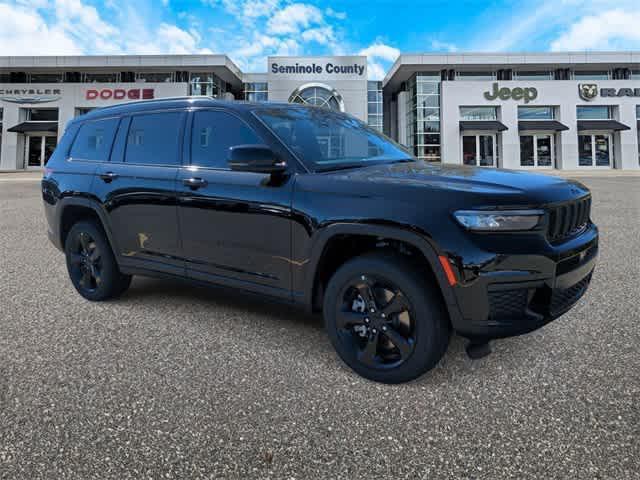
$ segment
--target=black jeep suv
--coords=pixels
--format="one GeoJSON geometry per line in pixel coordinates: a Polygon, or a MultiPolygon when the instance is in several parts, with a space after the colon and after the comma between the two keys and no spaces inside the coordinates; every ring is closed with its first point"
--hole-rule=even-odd
{"type": "Polygon", "coordinates": [[[446,350],[452,329],[471,340],[473,345],[485,345],[489,339],[531,332],[564,313],[583,295],[589,284],[598,250],[598,230],[590,220],[591,193],[581,184],[553,177],[504,170],[428,164],[414,159],[400,146],[350,116],[322,109],[290,105],[223,102],[203,97],[137,102],[96,110],[71,121],[45,172],[41,187],[51,241],[64,252],[71,281],[82,297],[96,301],[113,298],[127,290],[133,275],[171,276],[241,289],[323,312],[328,334],[340,357],[363,377],[390,383],[407,381],[434,367],[446,350]]]}

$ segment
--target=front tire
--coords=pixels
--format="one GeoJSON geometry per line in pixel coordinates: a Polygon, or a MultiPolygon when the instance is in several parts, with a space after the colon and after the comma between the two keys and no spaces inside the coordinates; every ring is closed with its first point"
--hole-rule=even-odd
{"type": "Polygon", "coordinates": [[[435,283],[429,280],[426,272],[417,270],[405,257],[392,252],[382,253],[375,252],[351,259],[340,267],[329,281],[324,298],[323,310],[326,328],[331,341],[338,354],[347,365],[365,378],[384,383],[401,383],[414,379],[434,367],[446,352],[450,336],[450,323],[435,283]]]}
{"type": "Polygon", "coordinates": [[[122,274],[119,269],[106,235],[100,226],[91,221],[82,221],[73,225],[66,238],[65,245],[65,251],[67,267],[70,278],[75,288],[81,296],[92,301],[102,301],[118,297],[127,290],[131,282],[131,276],[122,274]]]}

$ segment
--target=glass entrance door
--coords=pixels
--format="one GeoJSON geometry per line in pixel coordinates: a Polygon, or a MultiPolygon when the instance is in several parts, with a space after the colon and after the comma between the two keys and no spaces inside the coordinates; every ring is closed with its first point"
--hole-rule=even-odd
{"type": "Polygon", "coordinates": [[[463,162],[465,165],[486,166],[495,166],[497,157],[497,146],[495,134],[477,134],[475,135],[464,135],[462,139],[462,152],[463,162]]]}
{"type": "Polygon", "coordinates": [[[584,167],[610,167],[613,156],[613,149],[612,136],[609,134],[580,134],[578,138],[579,162],[579,166],[584,167]]]}
{"type": "Polygon", "coordinates": [[[57,145],[57,137],[53,136],[33,136],[29,135],[27,139],[25,147],[26,151],[26,168],[39,168],[45,165],[53,153],[57,145]]]}
{"type": "Polygon", "coordinates": [[[551,134],[528,134],[520,135],[520,165],[526,167],[553,167],[554,163],[554,136],[551,134]]]}

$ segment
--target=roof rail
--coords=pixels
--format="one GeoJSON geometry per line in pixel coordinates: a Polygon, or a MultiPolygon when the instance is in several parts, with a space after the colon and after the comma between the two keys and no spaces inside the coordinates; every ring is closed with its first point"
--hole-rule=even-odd
{"type": "Polygon", "coordinates": [[[131,105],[142,104],[161,103],[170,101],[181,100],[208,99],[208,100],[221,101],[215,97],[209,96],[198,95],[190,96],[185,95],[183,96],[179,96],[158,98],[150,99],[138,100],[134,100],[126,102],[122,102],[117,104],[99,107],[95,110],[103,111],[124,106],[131,105]]]}

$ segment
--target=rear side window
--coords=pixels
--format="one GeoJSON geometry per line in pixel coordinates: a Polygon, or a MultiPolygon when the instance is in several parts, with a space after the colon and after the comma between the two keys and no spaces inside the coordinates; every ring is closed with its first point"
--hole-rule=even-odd
{"type": "Polygon", "coordinates": [[[118,118],[109,118],[111,119],[98,120],[84,123],[80,128],[70,152],[70,157],[84,160],[97,161],[108,161],[119,120],[118,118]]]}
{"type": "Polygon", "coordinates": [[[191,164],[204,167],[228,169],[227,161],[229,148],[233,146],[247,144],[260,144],[264,143],[250,127],[234,115],[220,111],[196,111],[194,115],[191,137],[191,164]]]}
{"type": "Polygon", "coordinates": [[[180,112],[164,112],[151,114],[137,115],[132,117],[127,139],[126,147],[125,162],[133,164],[162,165],[180,165],[179,147],[182,121],[184,114],[180,112]]]}

